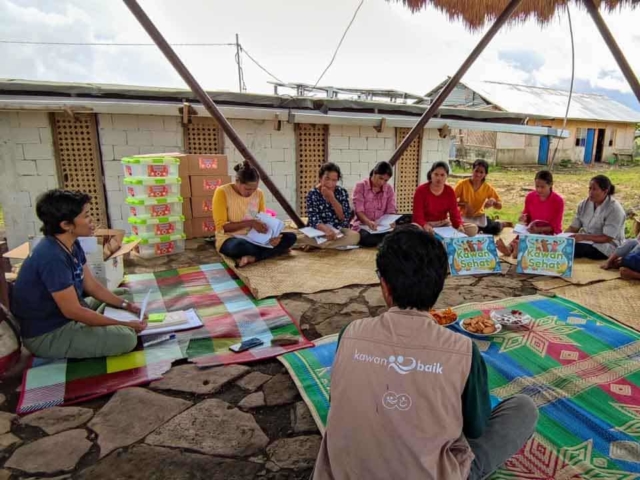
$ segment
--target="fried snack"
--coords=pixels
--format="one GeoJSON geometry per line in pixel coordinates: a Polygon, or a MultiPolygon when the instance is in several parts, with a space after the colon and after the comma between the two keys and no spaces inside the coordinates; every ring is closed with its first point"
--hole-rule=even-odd
{"type": "Polygon", "coordinates": [[[430,311],[431,316],[436,320],[439,325],[444,326],[451,324],[457,320],[457,314],[450,308],[441,311],[433,310],[430,311]]]}
{"type": "Polygon", "coordinates": [[[463,325],[464,329],[470,333],[483,334],[491,334],[496,332],[496,327],[494,322],[489,316],[485,315],[481,315],[463,320],[463,325]]]}

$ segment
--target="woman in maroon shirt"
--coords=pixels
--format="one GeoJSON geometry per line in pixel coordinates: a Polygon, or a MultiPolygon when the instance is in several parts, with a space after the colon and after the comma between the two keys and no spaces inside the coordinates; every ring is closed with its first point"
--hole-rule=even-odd
{"type": "Polygon", "coordinates": [[[454,189],[446,183],[449,173],[448,163],[440,161],[433,164],[427,176],[427,182],[419,186],[414,194],[413,209],[413,222],[429,233],[433,233],[433,228],[449,226],[468,234],[474,232],[465,232],[454,189]]]}

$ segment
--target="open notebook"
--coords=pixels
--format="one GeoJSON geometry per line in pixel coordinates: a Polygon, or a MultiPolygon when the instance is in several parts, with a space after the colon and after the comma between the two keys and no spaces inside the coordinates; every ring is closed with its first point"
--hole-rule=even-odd
{"type": "Polygon", "coordinates": [[[272,238],[278,237],[282,232],[286,225],[280,220],[264,213],[259,213],[256,218],[258,220],[266,225],[269,230],[265,233],[260,233],[256,230],[252,229],[245,235],[233,235],[237,238],[243,239],[253,244],[267,248],[273,248],[269,242],[272,238]]]}
{"type": "Polygon", "coordinates": [[[371,230],[367,225],[361,225],[361,229],[366,231],[372,234],[380,234],[388,232],[393,229],[392,225],[398,220],[402,217],[402,215],[392,214],[385,214],[376,221],[378,226],[377,230],[371,230]]]}
{"type": "MultiPolygon", "coordinates": [[[[148,327],[138,334],[142,336],[145,335],[178,331],[185,330],[202,326],[202,323],[194,309],[163,313],[149,314],[148,327]]],[[[139,317],[131,312],[111,307],[106,307],[104,315],[108,317],[119,321],[126,322],[139,321],[139,317]]]]}

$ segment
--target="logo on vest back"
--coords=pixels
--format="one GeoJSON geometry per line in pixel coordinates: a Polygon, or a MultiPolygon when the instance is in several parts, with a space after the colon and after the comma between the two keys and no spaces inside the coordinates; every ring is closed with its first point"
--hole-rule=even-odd
{"type": "Polygon", "coordinates": [[[361,353],[356,350],[353,359],[360,362],[369,363],[380,366],[387,367],[388,370],[392,370],[399,374],[404,375],[414,371],[438,374],[443,374],[443,367],[439,362],[431,363],[424,363],[412,357],[405,357],[401,355],[398,356],[392,355],[387,358],[361,353]]]}
{"type": "Polygon", "coordinates": [[[397,409],[401,411],[405,411],[410,409],[412,405],[412,401],[411,397],[407,394],[397,394],[392,391],[387,391],[383,396],[382,403],[385,408],[390,410],[397,409]]]}

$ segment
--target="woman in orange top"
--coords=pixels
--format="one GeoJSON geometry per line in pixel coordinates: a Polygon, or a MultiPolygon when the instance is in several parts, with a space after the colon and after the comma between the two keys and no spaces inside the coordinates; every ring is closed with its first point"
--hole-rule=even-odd
{"type": "Polygon", "coordinates": [[[259,246],[248,241],[228,234],[245,235],[251,228],[261,233],[267,233],[269,227],[255,217],[266,210],[263,192],[258,187],[260,178],[257,170],[246,161],[235,166],[236,176],[236,181],[217,188],[213,197],[213,215],[216,227],[216,248],[221,254],[237,260],[236,267],[243,267],[251,263],[288,252],[296,241],[295,233],[285,232],[269,241],[271,248],[259,246]]]}

